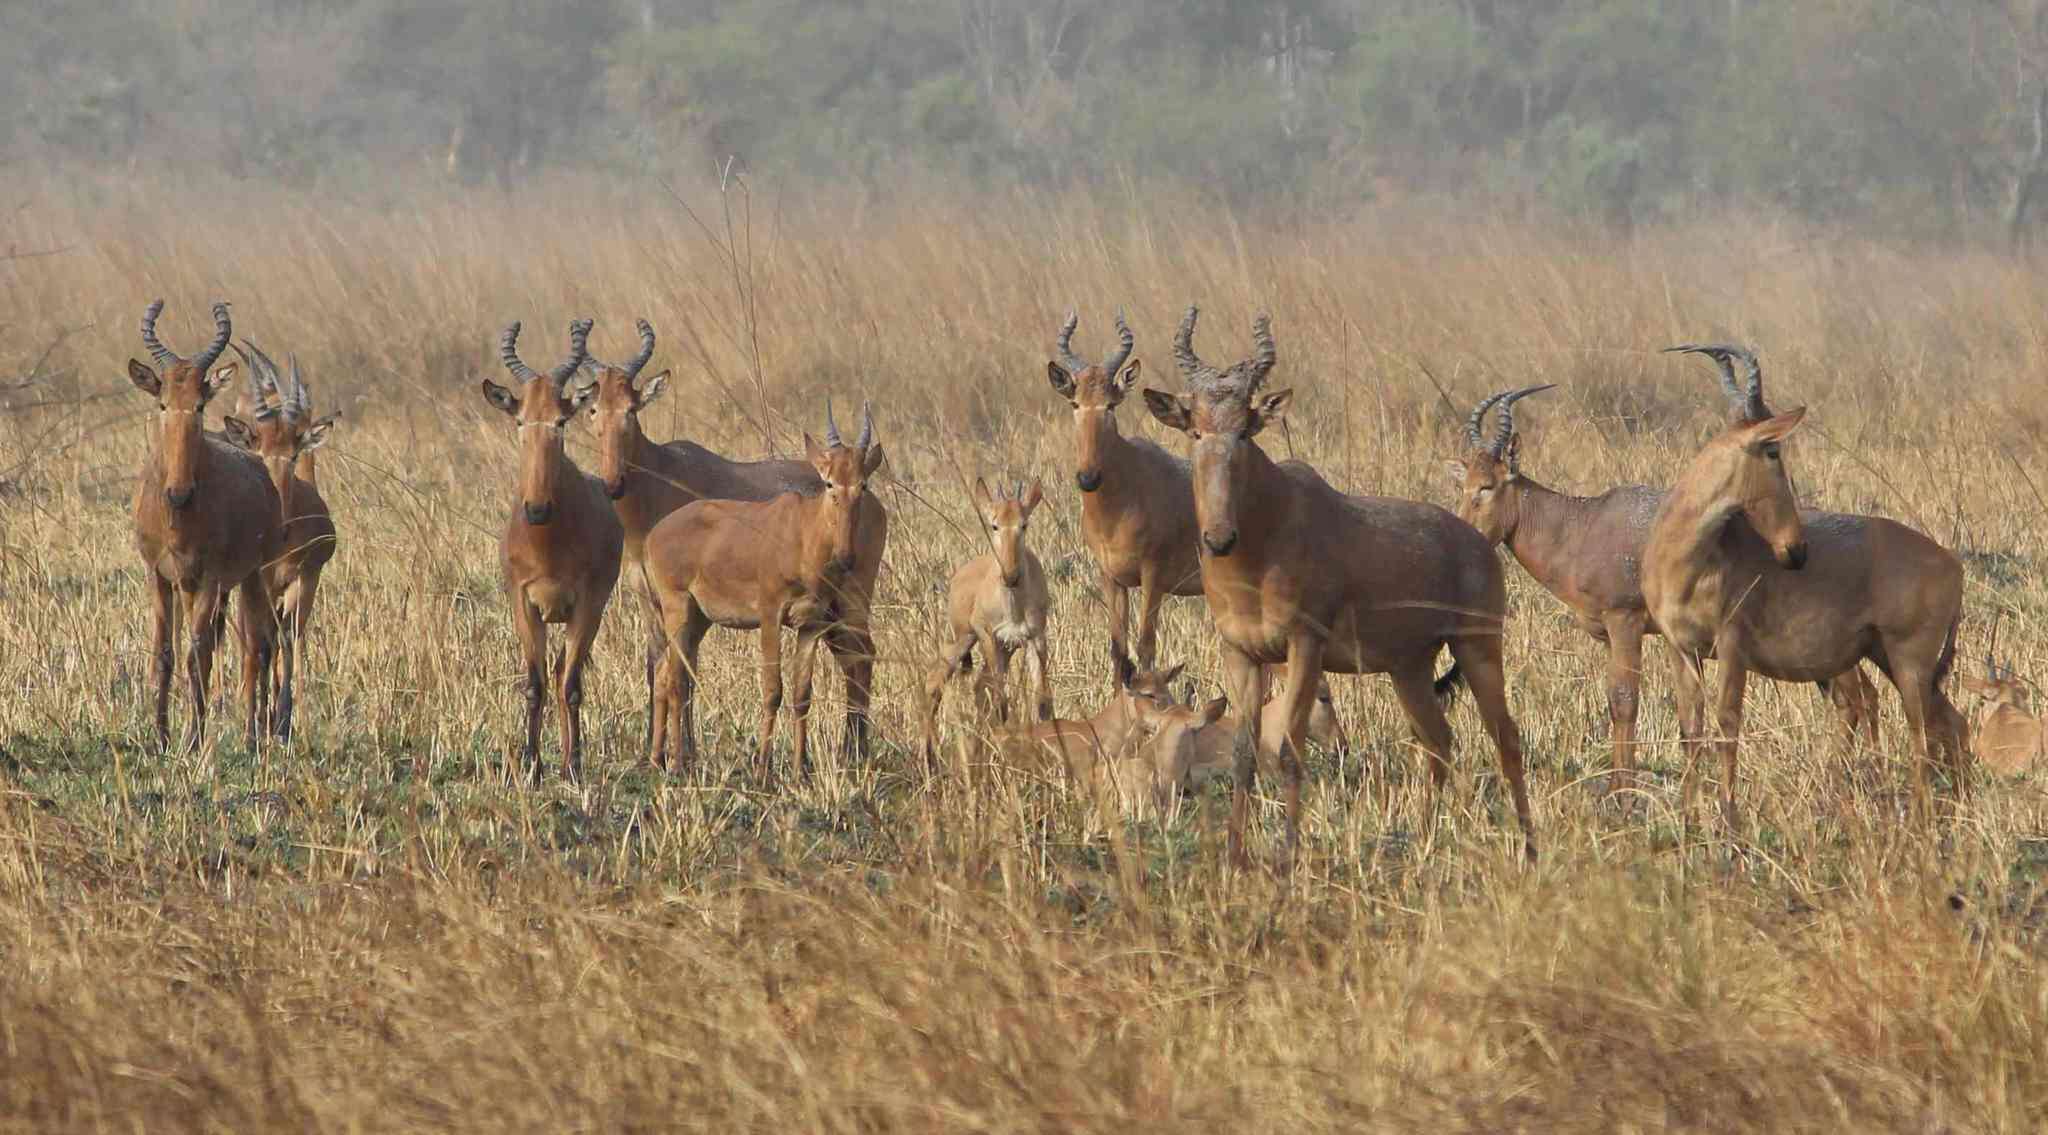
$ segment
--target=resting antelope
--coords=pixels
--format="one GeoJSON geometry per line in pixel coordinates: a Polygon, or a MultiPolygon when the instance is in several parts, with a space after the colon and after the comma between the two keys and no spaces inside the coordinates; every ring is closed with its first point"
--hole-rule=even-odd
{"type": "MultiPolygon", "coordinates": [[[[1434,690],[1432,663],[1447,645],[1494,740],[1530,858],[1537,851],[1524,778],[1520,737],[1506,703],[1501,634],[1506,602],[1502,568],[1490,545],[1475,529],[1435,505],[1391,498],[1346,496],[1302,462],[1275,463],[1260,449],[1255,436],[1284,413],[1292,391],[1259,394],[1278,358],[1268,316],[1253,322],[1254,355],[1223,370],[1204,364],[1191,345],[1198,309],[1189,307],[1175,340],[1175,356],[1190,392],[1178,396],[1149,388],[1143,394],[1155,418],[1193,439],[1193,496],[1201,532],[1203,588],[1220,634],[1231,705],[1264,705],[1263,663],[1286,662],[1288,679],[1282,699],[1288,728],[1279,755],[1286,786],[1288,852],[1298,848],[1302,750],[1320,673],[1387,673],[1418,740],[1430,754],[1433,782],[1439,792],[1450,775],[1451,730],[1434,690]]],[[[1247,713],[1235,754],[1235,788],[1230,830],[1232,857],[1244,862],[1243,834],[1260,746],[1261,714],[1247,713]]]]}
{"type": "Polygon", "coordinates": [[[1008,669],[1013,654],[1028,648],[1027,663],[1039,721],[1052,719],[1053,705],[1047,666],[1047,622],[1052,601],[1042,565],[1025,541],[1031,514],[1042,501],[1042,487],[1037,479],[1012,491],[992,490],[978,477],[974,487],[976,504],[991,550],[958,567],[950,579],[948,605],[952,636],[949,647],[926,680],[924,743],[928,763],[936,757],[936,723],[946,682],[972,667],[976,648],[981,648],[983,667],[980,689],[984,705],[994,710],[998,720],[1007,720],[1008,669]]]}
{"type": "MultiPolygon", "coordinates": [[[[1986,699],[1987,707],[1973,736],[1972,750],[1977,761],[1992,772],[2005,776],[2016,776],[2048,757],[2048,730],[2041,719],[2029,712],[2028,688],[2009,664],[2001,666],[1994,654],[1987,652],[1985,659],[1986,676],[1962,675],[1962,685],[1986,699]]],[[[1992,644],[1995,649],[1995,625],[1992,644]]]]}
{"type": "Polygon", "coordinates": [[[214,304],[215,338],[201,353],[186,359],[165,347],[154,329],[164,301],[150,303],[141,321],[141,337],[159,370],[132,358],[127,365],[132,384],[158,401],[158,426],[140,472],[133,504],[134,536],[154,589],[153,650],[158,742],[169,747],[168,706],[176,649],[175,605],[182,602],[191,639],[185,665],[194,709],[188,746],[195,751],[203,739],[214,650],[223,620],[217,617],[229,589],[237,589],[243,664],[241,683],[251,747],[258,743],[269,685],[258,677],[268,672],[276,638],[263,568],[282,552],[278,496],[258,459],[201,431],[205,405],[233,380],[233,364],[209,375],[208,371],[230,340],[232,327],[226,303],[214,304]]]}
{"type": "MultiPolygon", "coordinates": [[[[598,445],[597,470],[624,530],[626,562],[638,568],[650,626],[646,665],[651,743],[656,669],[665,649],[658,607],[644,571],[647,536],[660,521],[682,507],[699,499],[767,501],[791,490],[809,496],[824,492],[825,484],[809,462],[797,460],[732,461],[688,440],[657,444],[646,437],[640,419],[643,410],[665,391],[670,374],[667,368],[643,380],[640,375],[653,356],[656,332],[645,319],[636,322],[642,348],[627,364],[612,365],[591,357],[586,363],[598,390],[590,408],[598,445]]],[[[846,677],[848,694],[845,751],[850,756],[865,756],[869,747],[869,713],[875,660],[869,610],[887,542],[888,518],[880,498],[863,493],[860,505],[859,538],[853,570],[840,590],[840,621],[825,633],[825,642],[846,677]]]]}
{"type": "MultiPolygon", "coordinates": [[[[1621,485],[1595,497],[1574,497],[1556,491],[1527,476],[1519,467],[1520,436],[1514,426],[1514,404],[1521,399],[1554,388],[1547,384],[1493,394],[1477,405],[1466,423],[1467,453],[1446,463],[1458,495],[1458,515],[1495,544],[1505,544],[1530,576],[1571,610],[1582,630],[1608,646],[1607,694],[1612,744],[1613,787],[1626,788],[1633,774],[1644,636],[1659,634],[1643,596],[1640,574],[1644,543],[1664,490],[1641,485],[1621,485]],[[1490,440],[1481,433],[1488,411],[1497,412],[1496,428],[1490,440]]],[[[1875,691],[1859,666],[1832,682],[1820,683],[1842,710],[1852,741],[1860,724],[1876,740],[1877,714],[1875,691]]],[[[1681,733],[1690,740],[1701,732],[1701,705],[1696,686],[1679,681],[1681,733]]]]}
{"type": "Polygon", "coordinates": [[[569,358],[545,375],[534,371],[517,356],[518,321],[507,326],[500,339],[500,360],[519,385],[517,391],[483,379],[484,399],[517,422],[520,462],[515,501],[500,544],[503,578],[525,664],[526,734],[522,757],[537,782],[541,773],[537,752],[543,715],[548,624],[567,624],[567,645],[556,661],[553,675],[562,732],[563,775],[572,780],[579,774],[581,750],[580,709],[584,696],[583,672],[620,570],[622,530],[596,479],[584,474],[564,451],[564,428],[593,396],[589,385],[572,390],[569,384],[584,359],[590,320],[571,322],[569,358]]]}
{"type": "MultiPolygon", "coordinates": [[[[1748,367],[1746,392],[1729,386],[1736,424],[1708,443],[1683,471],[1654,515],[1644,551],[1643,588],[1650,615],[1685,659],[1684,680],[1702,680],[1701,662],[1710,657],[1721,661],[1713,744],[1724,760],[1723,812],[1735,826],[1734,773],[1746,679],[1751,672],[1786,681],[1830,681],[1868,657],[1897,688],[1913,736],[1927,757],[1919,774],[1944,753],[1963,792],[1961,753],[1965,725],[1939,686],[1951,665],[1961,608],[1962,566],[1953,554],[1909,527],[1884,518],[1800,513],[1780,454],[1783,442],[1804,418],[1804,407],[1769,417],[1762,401],[1762,375],[1753,355],[1740,352],[1748,367]],[[1809,544],[1809,532],[1826,534],[1826,542],[1809,544]]],[[[1688,815],[1696,782],[1694,760],[1689,758],[1684,793],[1688,815]]]]}
{"type": "Polygon", "coordinates": [[[826,488],[815,494],[788,491],[768,501],[700,500],[684,506],[656,525],[645,543],[645,570],[660,607],[666,646],[657,676],[651,756],[656,764],[672,768],[695,761],[693,708],[699,645],[711,626],[759,630],[762,702],[757,758],[764,781],[773,782],[770,742],[783,694],[780,633],[785,625],[797,630],[794,677],[795,764],[809,776],[807,722],[817,641],[841,627],[864,541],[868,480],[885,459],[883,447],[875,442],[871,412],[864,409],[862,430],[853,446],[843,445],[828,405],[824,446],[804,434],[807,458],[826,488]]]}
{"type": "Polygon", "coordinates": [[[1163,671],[1137,669],[1127,655],[1113,651],[1113,696],[1100,712],[1087,719],[1055,719],[1008,731],[1003,737],[1011,751],[1024,750],[1027,761],[1056,760],[1070,788],[1088,797],[1106,819],[1115,813],[1112,803],[1120,799],[1125,810],[1133,809],[1154,798],[1152,763],[1147,748],[1178,708],[1170,689],[1183,668],[1180,664],[1163,671]]]}
{"type": "Polygon", "coordinates": [[[289,357],[290,378],[287,387],[274,361],[247,339],[234,347],[248,371],[247,381],[251,420],[230,416],[223,421],[227,439],[262,459],[279,499],[284,552],[266,567],[266,582],[280,636],[270,676],[273,682],[272,727],[277,737],[288,741],[292,730],[297,655],[309,628],[320,576],[337,549],[336,529],[327,505],[317,489],[314,451],[326,441],[338,414],[313,420],[310,394],[295,356],[289,357]]]}
{"type": "MultiPolygon", "coordinates": [[[[1154,805],[1164,813],[1179,793],[1198,789],[1210,781],[1233,774],[1235,740],[1242,726],[1238,716],[1226,716],[1228,699],[1218,698],[1198,707],[1192,703],[1168,713],[1167,724],[1147,747],[1147,760],[1154,784],[1154,805]]],[[[1311,710],[1306,738],[1325,749],[1348,748],[1348,743],[1327,696],[1319,696],[1311,710]]],[[[1280,741],[1286,732],[1286,704],[1277,696],[1266,701],[1260,718],[1260,761],[1272,762],[1279,760],[1280,741]]]]}

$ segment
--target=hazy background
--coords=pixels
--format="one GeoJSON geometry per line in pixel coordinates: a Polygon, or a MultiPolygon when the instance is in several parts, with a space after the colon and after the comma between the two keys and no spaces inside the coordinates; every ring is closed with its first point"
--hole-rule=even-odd
{"type": "Polygon", "coordinates": [[[376,200],[427,178],[515,187],[538,170],[570,166],[617,176],[702,172],[735,155],[756,174],[868,189],[939,174],[975,186],[1186,180],[1238,203],[1275,197],[1335,209],[1421,194],[1500,209],[1637,224],[1730,207],[1865,224],[1913,236],[2007,240],[2016,194],[2040,159],[2035,110],[2048,51],[2037,0],[1943,4],[1916,0],[1177,0],[896,0],[887,4],[838,0],[511,0],[120,0],[66,4],[13,2],[0,9],[0,155],[13,175],[41,163],[115,162],[154,179],[200,169],[376,200]]]}

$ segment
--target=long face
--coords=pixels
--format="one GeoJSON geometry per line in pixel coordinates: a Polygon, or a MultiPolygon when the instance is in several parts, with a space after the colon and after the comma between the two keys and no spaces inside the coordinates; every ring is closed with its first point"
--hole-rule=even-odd
{"type": "Polygon", "coordinates": [[[287,510],[291,507],[291,492],[298,460],[303,455],[320,447],[328,437],[335,420],[333,415],[311,422],[304,422],[268,407],[254,414],[252,421],[231,415],[224,420],[224,432],[231,442],[261,458],[287,510]]]}
{"type": "Polygon", "coordinates": [[[612,500],[622,500],[628,492],[640,434],[637,415],[663,392],[670,376],[667,370],[638,381],[624,369],[611,366],[597,367],[594,398],[590,404],[590,412],[597,443],[597,472],[612,500]]]}
{"type": "Polygon", "coordinates": [[[1072,405],[1075,422],[1075,483],[1082,492],[1091,493],[1100,489],[1103,480],[1102,453],[1107,444],[1120,436],[1114,413],[1140,373],[1140,360],[1132,359],[1117,376],[1111,376],[1098,364],[1072,374],[1058,362],[1048,362],[1048,379],[1055,391],[1072,405]]]}
{"type": "Polygon", "coordinates": [[[570,419],[594,397],[595,386],[585,385],[571,392],[557,385],[544,375],[537,375],[523,383],[518,392],[483,379],[482,386],[486,400],[516,421],[520,454],[519,490],[524,518],[531,525],[545,525],[552,519],[562,460],[564,430],[570,419]]]}
{"type": "Polygon", "coordinates": [[[1157,729],[1171,722],[1180,707],[1172,695],[1171,685],[1182,673],[1183,663],[1164,669],[1137,671],[1128,657],[1117,657],[1115,661],[1120,696],[1131,721],[1150,729],[1157,729]]]}
{"type": "Polygon", "coordinates": [[[1519,518],[1520,484],[1508,463],[1482,451],[1474,451],[1462,459],[1454,459],[1445,463],[1457,495],[1456,512],[1460,519],[1481,532],[1490,542],[1498,544],[1510,537],[1519,518]]]}
{"type": "Polygon", "coordinates": [[[841,575],[853,568],[857,551],[859,510],[867,491],[869,478],[882,462],[885,453],[880,443],[863,448],[838,445],[824,449],[806,433],[805,438],[807,458],[825,485],[821,493],[823,508],[823,542],[820,548],[824,568],[841,575]]]}
{"type": "Polygon", "coordinates": [[[1279,419],[1291,398],[1291,390],[1260,395],[1254,401],[1237,388],[1201,389],[1192,394],[1174,395],[1151,389],[1144,391],[1149,410],[1163,424],[1183,432],[1193,441],[1192,468],[1196,512],[1204,550],[1211,556],[1227,557],[1235,550],[1239,537],[1239,509],[1255,444],[1252,440],[1268,423],[1279,419]]]}
{"type": "Polygon", "coordinates": [[[201,366],[182,360],[169,364],[161,375],[144,363],[133,359],[129,360],[129,377],[136,387],[156,399],[159,412],[159,450],[165,502],[174,510],[189,508],[195,499],[198,462],[204,444],[201,425],[206,404],[233,380],[235,365],[224,366],[209,376],[201,366]]]}
{"type": "Polygon", "coordinates": [[[1005,586],[1015,589],[1021,581],[1023,553],[1030,515],[1042,501],[1042,489],[1037,479],[1016,497],[992,495],[985,483],[977,479],[976,486],[977,502],[984,525],[1005,586]]]}
{"type": "Polygon", "coordinates": [[[1768,544],[1778,565],[1795,571],[1804,567],[1808,552],[1795,496],[1782,457],[1782,443],[1804,417],[1804,407],[1762,421],[1737,426],[1713,441],[1702,455],[1706,480],[1717,485],[1716,500],[1734,505],[1768,544]]]}

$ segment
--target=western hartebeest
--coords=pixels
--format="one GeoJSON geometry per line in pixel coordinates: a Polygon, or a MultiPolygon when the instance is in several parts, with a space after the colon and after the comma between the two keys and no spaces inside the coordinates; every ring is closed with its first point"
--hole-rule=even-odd
{"type": "Polygon", "coordinates": [[[980,648],[984,668],[978,686],[983,710],[993,712],[998,721],[1008,721],[1008,673],[1013,654],[1029,648],[1026,660],[1038,721],[1050,721],[1054,711],[1047,665],[1047,623],[1051,605],[1050,592],[1041,563],[1025,542],[1031,515],[1043,499],[1040,481],[991,492],[984,479],[975,479],[974,498],[991,550],[961,565],[949,579],[948,606],[951,637],[947,649],[925,682],[924,741],[926,762],[935,759],[937,718],[947,681],[973,667],[976,648],[980,648]]]}
{"type": "Polygon", "coordinates": [[[562,732],[563,774],[572,781],[579,773],[581,750],[580,709],[584,695],[583,672],[619,573],[623,540],[621,527],[596,479],[582,472],[564,450],[564,428],[594,395],[589,385],[572,389],[569,383],[584,360],[590,320],[571,322],[569,358],[546,374],[535,372],[516,353],[519,322],[508,324],[500,340],[501,361],[520,386],[516,391],[482,379],[485,400],[517,421],[520,463],[514,503],[501,542],[501,569],[525,665],[527,733],[522,756],[536,782],[541,774],[538,751],[544,703],[547,624],[567,624],[567,644],[553,671],[562,732]]]}
{"type": "MultiPolygon", "coordinates": [[[[1964,723],[1939,686],[1952,663],[1961,610],[1962,566],[1953,554],[1908,526],[1877,517],[1800,513],[1780,454],[1783,441],[1805,417],[1804,407],[1764,418],[1761,371],[1752,353],[1740,353],[1748,367],[1747,390],[1728,383],[1735,424],[1707,444],[1683,471],[1655,513],[1644,551],[1643,590],[1651,617],[1684,658],[1683,679],[1703,681],[1702,662],[1711,657],[1721,662],[1713,744],[1724,758],[1723,812],[1735,827],[1734,772],[1746,677],[1753,672],[1788,682],[1835,679],[1868,657],[1898,689],[1912,734],[1927,758],[1919,767],[1922,787],[1927,767],[1945,753],[1961,793],[1964,723]],[[1827,531],[1826,556],[1814,556],[1808,532],[1827,531]]],[[[1689,815],[1700,744],[1690,745],[1683,797],[1689,815]]]]}
{"type": "Polygon", "coordinates": [[[844,626],[844,614],[863,542],[868,480],[885,459],[883,447],[875,442],[871,410],[864,408],[862,431],[852,447],[842,443],[828,403],[824,445],[804,434],[807,459],[826,487],[813,495],[790,490],[767,501],[701,500],[685,505],[657,524],[645,543],[645,570],[660,607],[666,647],[657,676],[651,755],[654,763],[672,768],[696,759],[693,709],[699,644],[711,625],[760,631],[762,703],[757,758],[764,780],[773,781],[770,741],[783,694],[780,633],[785,625],[797,632],[794,676],[795,764],[809,775],[807,721],[817,640],[844,626]]]}
{"type": "MultiPolygon", "coordinates": [[[[653,356],[656,332],[645,319],[636,322],[642,348],[626,365],[610,365],[593,358],[586,362],[598,389],[590,408],[598,444],[597,470],[624,530],[626,562],[641,569],[641,591],[648,613],[649,638],[645,662],[648,690],[650,744],[652,739],[655,669],[666,648],[657,604],[644,572],[646,537],[658,523],[678,509],[699,499],[765,501],[791,491],[813,497],[826,488],[812,464],[799,460],[732,461],[688,440],[656,444],[643,433],[641,412],[665,391],[670,374],[666,368],[643,381],[639,376],[653,356]]],[[[869,610],[887,542],[888,516],[879,497],[862,493],[854,568],[840,589],[840,621],[827,631],[824,640],[845,676],[848,690],[845,753],[865,757],[869,746],[869,714],[875,662],[869,610]]]]}
{"type": "Polygon", "coordinates": [[[1972,752],[1979,763],[1997,775],[2014,776],[2026,771],[2048,757],[2048,730],[2041,719],[2030,712],[2028,687],[2008,662],[2002,666],[1995,654],[1996,624],[1994,620],[1992,640],[1985,657],[1985,678],[1965,674],[1960,678],[1964,687],[1980,695],[1987,703],[1972,738],[1972,752]]]}
{"type": "MultiPolygon", "coordinates": [[[[1231,705],[1265,705],[1263,663],[1286,662],[1288,679],[1283,697],[1288,730],[1279,758],[1286,784],[1288,850],[1298,848],[1302,748],[1320,673],[1388,673],[1418,740],[1430,755],[1434,786],[1440,791],[1450,774],[1451,729],[1434,689],[1432,663],[1447,645],[1497,746],[1529,857],[1536,854],[1518,731],[1507,707],[1502,652],[1505,588],[1501,563],[1481,534],[1446,510],[1423,502],[1342,494],[1303,462],[1274,463],[1254,440],[1261,429],[1281,419],[1293,392],[1258,393],[1278,360],[1268,316],[1254,320],[1252,357],[1220,370],[1201,361],[1191,345],[1198,309],[1189,307],[1175,339],[1175,356],[1190,392],[1179,396],[1148,388],[1143,394],[1155,418],[1193,439],[1193,497],[1200,528],[1202,586],[1221,637],[1231,705]]],[[[1233,858],[1241,861],[1263,714],[1246,713],[1235,755],[1235,788],[1230,835],[1233,858]]]]}
{"type": "MultiPolygon", "coordinates": [[[[1191,702],[1169,714],[1167,724],[1148,746],[1147,757],[1152,772],[1156,807],[1165,812],[1180,793],[1197,790],[1210,781],[1233,774],[1235,740],[1242,726],[1237,715],[1226,716],[1228,699],[1218,698],[1198,707],[1191,702]]],[[[1308,740],[1328,750],[1343,750],[1349,744],[1326,694],[1319,695],[1311,711],[1307,733],[1308,740]]],[[[1282,698],[1272,697],[1262,707],[1259,760],[1271,763],[1279,759],[1280,740],[1286,733],[1286,706],[1282,698]]]]}
{"type": "Polygon", "coordinates": [[[1178,664],[1166,670],[1139,670],[1125,653],[1112,651],[1114,692],[1109,702],[1095,716],[1084,719],[1056,719],[1005,731],[1003,739],[1012,752],[1023,748],[1027,764],[1049,758],[1057,761],[1069,787],[1094,802],[1105,822],[1116,813],[1111,800],[1120,797],[1127,808],[1152,796],[1153,773],[1146,747],[1178,707],[1170,687],[1183,668],[1178,664]]]}
{"type": "Polygon", "coordinates": [[[168,702],[176,651],[175,605],[182,600],[191,640],[186,662],[193,716],[188,745],[195,750],[203,739],[214,650],[223,621],[216,616],[228,590],[237,588],[243,656],[242,689],[251,747],[258,743],[269,685],[259,678],[268,672],[276,641],[264,569],[282,550],[277,492],[254,456],[205,434],[200,428],[206,404],[233,380],[233,365],[209,374],[233,331],[226,303],[214,304],[215,338],[201,353],[186,359],[165,347],[154,329],[164,301],[150,303],[141,321],[141,337],[159,370],[132,358],[127,365],[131,383],[158,401],[157,431],[141,469],[133,505],[135,539],[154,589],[153,652],[158,742],[168,748],[168,702]]]}
{"type": "Polygon", "coordinates": [[[306,638],[321,574],[337,549],[337,534],[330,512],[317,487],[314,451],[325,442],[339,414],[314,419],[311,397],[295,355],[288,356],[290,374],[288,384],[272,359],[246,338],[234,347],[248,371],[249,420],[231,416],[224,420],[225,437],[262,460],[279,498],[284,552],[266,567],[266,583],[279,636],[270,675],[273,684],[272,729],[277,738],[289,740],[294,716],[297,656],[306,638]]]}
{"type": "MultiPolygon", "coordinates": [[[[1492,394],[1476,407],[1466,422],[1467,453],[1446,463],[1458,496],[1457,514],[1495,544],[1505,544],[1531,577],[1570,609],[1581,629],[1608,647],[1607,697],[1612,748],[1612,787],[1627,788],[1633,772],[1644,636],[1659,634],[1641,592],[1641,561],[1650,523],[1666,491],[1642,485],[1621,485],[1592,498],[1562,494],[1532,479],[1519,468],[1520,435],[1514,425],[1514,405],[1518,400],[1554,388],[1548,384],[1492,394]],[[1489,411],[1498,415],[1490,440],[1481,434],[1489,411]]],[[[1841,709],[1852,741],[1861,723],[1876,740],[1877,712],[1874,688],[1860,666],[1821,686],[1841,709]]],[[[1703,730],[1698,689],[1679,681],[1681,735],[1690,740],[1703,730]]]]}

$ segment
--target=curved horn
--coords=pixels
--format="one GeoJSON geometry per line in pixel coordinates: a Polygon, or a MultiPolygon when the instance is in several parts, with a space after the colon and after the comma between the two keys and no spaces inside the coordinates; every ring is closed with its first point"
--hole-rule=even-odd
{"type": "Polygon", "coordinates": [[[865,451],[872,445],[874,437],[874,426],[872,418],[871,405],[868,401],[863,400],[863,420],[860,434],[856,444],[857,449],[865,451]]]}
{"type": "Polygon", "coordinates": [[[500,347],[501,360],[512,376],[522,382],[530,381],[539,376],[530,367],[521,360],[516,351],[516,342],[521,330],[521,323],[516,320],[507,325],[501,336],[500,347]]]}
{"type": "Polygon", "coordinates": [[[550,372],[549,378],[557,388],[565,387],[569,380],[588,357],[587,350],[587,338],[594,322],[589,319],[575,319],[569,324],[570,356],[550,372]]]}
{"type": "Polygon", "coordinates": [[[1762,387],[1763,382],[1759,360],[1754,352],[1744,348],[1733,348],[1734,354],[1744,363],[1747,385],[1743,395],[1742,410],[1751,421],[1761,421],[1772,417],[1771,413],[1764,401],[1762,387]]]}
{"type": "Polygon", "coordinates": [[[826,423],[824,443],[827,449],[844,447],[833,413],[831,400],[828,396],[826,411],[826,423]]]}
{"type": "Polygon", "coordinates": [[[1521,399],[1554,388],[1554,384],[1545,384],[1519,389],[1505,395],[1501,401],[1496,435],[1488,450],[1497,461],[1504,458],[1507,445],[1513,433],[1513,404],[1521,399]]]}
{"type": "Polygon", "coordinates": [[[1481,431],[1487,412],[1497,403],[1508,396],[1511,391],[1502,391],[1490,395],[1478,404],[1468,417],[1466,424],[1467,439],[1475,450],[1488,448],[1481,431]]]}
{"type": "Polygon", "coordinates": [[[303,420],[311,415],[311,398],[295,354],[288,354],[288,362],[290,374],[291,392],[287,398],[288,412],[295,421],[303,420]]]}
{"type": "Polygon", "coordinates": [[[1072,353],[1071,339],[1078,325],[1078,313],[1070,310],[1056,338],[1055,347],[1059,363],[1072,375],[1078,375],[1087,369],[1089,364],[1072,353]]]}
{"type": "Polygon", "coordinates": [[[252,342],[245,340],[231,345],[247,369],[246,381],[253,408],[260,418],[273,411],[269,401],[269,392],[275,389],[275,379],[267,374],[264,365],[268,360],[252,342]]]}
{"type": "Polygon", "coordinates": [[[1254,350],[1250,360],[1250,390],[1255,391],[1265,380],[1277,362],[1277,345],[1271,330],[1270,314],[1262,313],[1254,319],[1252,330],[1254,350]]]}
{"type": "Polygon", "coordinates": [[[1763,408],[1761,392],[1761,377],[1754,353],[1743,347],[1731,344],[1685,344],[1664,349],[1666,353],[1697,353],[1712,359],[1717,368],[1721,387],[1733,410],[1751,420],[1761,420],[1770,416],[1768,410],[1763,408]],[[1738,358],[1744,362],[1751,379],[1750,390],[1744,391],[1737,383],[1733,364],[1738,358]]]}
{"type": "Polygon", "coordinates": [[[232,326],[229,314],[229,305],[224,302],[216,302],[213,306],[213,315],[216,326],[216,334],[214,338],[202,352],[190,360],[195,367],[202,371],[209,369],[227,347],[232,335],[232,326]]]}
{"type": "Polygon", "coordinates": [[[651,359],[656,345],[656,334],[650,323],[643,318],[636,321],[636,325],[641,341],[641,349],[637,355],[632,358],[624,369],[629,379],[637,377],[651,359]]]}
{"type": "Polygon", "coordinates": [[[1190,303],[1176,332],[1172,350],[1177,365],[1186,381],[1191,384],[1204,380],[1213,375],[1214,370],[1201,360],[1192,347],[1192,339],[1199,312],[1198,306],[1190,303]]]}
{"type": "Polygon", "coordinates": [[[1104,359],[1102,366],[1107,376],[1114,379],[1134,350],[1135,336],[1126,323],[1123,310],[1119,308],[1115,317],[1115,322],[1119,335],[1119,347],[1104,359]]]}
{"type": "Polygon", "coordinates": [[[140,327],[142,340],[157,364],[162,367],[167,367],[181,361],[181,357],[169,349],[158,339],[155,329],[156,322],[164,306],[164,301],[160,297],[149,304],[142,318],[140,327]]]}

